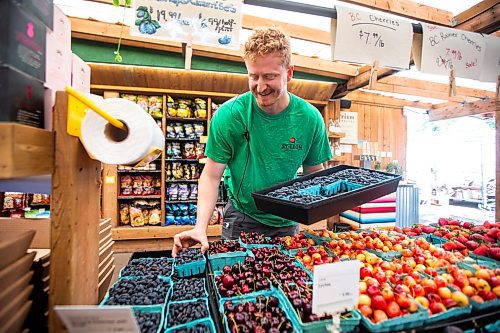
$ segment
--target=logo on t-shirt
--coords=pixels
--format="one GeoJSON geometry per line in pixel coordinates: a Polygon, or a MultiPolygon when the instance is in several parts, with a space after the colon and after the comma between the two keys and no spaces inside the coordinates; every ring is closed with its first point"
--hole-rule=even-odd
{"type": "Polygon", "coordinates": [[[290,143],[282,143],[281,145],[281,149],[285,151],[296,150],[302,150],[302,144],[295,142],[297,141],[295,137],[290,137],[289,142],[290,143]]]}

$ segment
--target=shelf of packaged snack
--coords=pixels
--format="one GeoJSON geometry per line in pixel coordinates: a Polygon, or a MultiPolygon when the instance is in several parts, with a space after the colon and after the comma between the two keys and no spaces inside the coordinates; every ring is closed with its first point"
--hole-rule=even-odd
{"type": "Polygon", "coordinates": [[[145,199],[161,199],[161,195],[145,195],[143,196],[117,196],[118,200],[128,200],[145,199]]]}
{"type": "Polygon", "coordinates": [[[198,179],[191,179],[187,180],[183,179],[178,179],[174,180],[165,180],[165,183],[198,183],[198,179]]]}
{"type": "Polygon", "coordinates": [[[207,120],[207,118],[203,118],[183,117],[172,117],[166,116],[166,120],[168,121],[175,122],[179,121],[182,122],[189,122],[193,121],[198,122],[206,122],[207,120]]]}
{"type": "Polygon", "coordinates": [[[195,158],[196,159],[187,159],[171,158],[166,158],[165,161],[168,162],[189,162],[198,163],[199,159],[195,158]]]}
{"type": "Polygon", "coordinates": [[[199,142],[200,138],[166,138],[164,139],[168,142],[199,142]]]}
{"type": "Polygon", "coordinates": [[[7,179],[20,178],[52,174],[54,167],[54,132],[19,124],[5,122],[7,123],[0,123],[0,150],[2,154],[0,161],[0,179],[7,179]]]}
{"type": "Polygon", "coordinates": [[[196,203],[197,201],[197,199],[192,199],[194,200],[167,200],[164,202],[170,204],[174,204],[191,203],[196,203]]]}
{"type": "Polygon", "coordinates": [[[330,133],[332,134],[328,134],[328,138],[338,139],[343,138],[347,135],[344,133],[330,133]]]}
{"type": "Polygon", "coordinates": [[[118,169],[117,172],[120,173],[161,173],[161,170],[134,170],[118,169]]]}
{"type": "MultiPolygon", "coordinates": [[[[111,229],[112,233],[113,240],[127,240],[150,239],[161,238],[159,239],[169,238],[173,238],[177,234],[184,231],[189,230],[193,228],[193,226],[180,226],[173,225],[169,226],[152,226],[136,227],[124,226],[116,227],[111,229]]],[[[207,231],[207,236],[216,237],[221,235],[221,225],[209,225],[207,231]]]]}

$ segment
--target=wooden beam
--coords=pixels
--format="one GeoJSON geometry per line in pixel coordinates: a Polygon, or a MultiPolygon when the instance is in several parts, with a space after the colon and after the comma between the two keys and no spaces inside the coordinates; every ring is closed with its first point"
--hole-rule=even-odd
{"type": "Polygon", "coordinates": [[[483,0],[475,5],[460,13],[454,17],[452,19],[453,26],[455,26],[465,22],[473,18],[494,6],[498,3],[498,0],[483,0]]]}
{"type": "MultiPolygon", "coordinates": [[[[427,81],[409,78],[393,76],[389,76],[378,80],[379,83],[391,84],[392,85],[428,90],[436,92],[440,92],[448,94],[448,85],[443,83],[438,83],[427,81]]],[[[486,97],[491,98],[495,98],[495,92],[473,88],[463,87],[457,86],[457,94],[460,95],[472,97],[482,98],[486,97]]]]}
{"type": "Polygon", "coordinates": [[[356,103],[374,105],[400,108],[405,106],[426,109],[430,109],[433,105],[430,103],[424,103],[416,101],[416,102],[395,98],[396,97],[384,96],[379,94],[362,91],[357,90],[349,93],[346,98],[356,103]]]}
{"type": "MultiPolygon", "coordinates": [[[[170,226],[162,227],[158,226],[156,227],[142,227],[138,228],[130,227],[119,227],[111,229],[113,240],[116,241],[126,240],[143,239],[158,239],[173,238],[177,234],[184,231],[189,230],[193,228],[193,226],[170,226]]],[[[221,236],[221,225],[209,225],[207,231],[207,236],[221,236]]]]}
{"type": "Polygon", "coordinates": [[[438,109],[434,109],[430,111],[429,118],[430,121],[449,119],[465,116],[477,115],[485,113],[498,112],[500,108],[500,101],[493,99],[489,99],[486,101],[480,100],[475,102],[469,103],[465,103],[465,105],[459,104],[455,106],[451,106],[438,109]]]}
{"type": "Polygon", "coordinates": [[[54,305],[96,305],[98,300],[99,231],[100,215],[100,182],[101,164],[89,157],[78,138],[70,136],[66,133],[68,95],[60,90],[56,95],[56,102],[54,116],[55,154],[54,171],[52,177],[51,224],[50,290],[49,297],[49,333],[66,332],[62,323],[54,310],[54,305]]]}
{"type": "Polygon", "coordinates": [[[477,98],[466,96],[460,96],[460,95],[448,97],[448,93],[441,92],[409,87],[393,85],[389,84],[381,83],[377,82],[377,83],[373,85],[371,90],[376,91],[381,91],[394,93],[408,95],[417,96],[425,98],[431,98],[451,101],[460,102],[468,101],[468,102],[477,100],[477,98]]]}
{"type": "MultiPolygon", "coordinates": [[[[346,84],[339,84],[336,90],[332,96],[332,99],[343,97],[350,92],[368,85],[370,80],[371,70],[370,72],[371,66],[362,66],[355,77],[350,78],[346,84]]],[[[382,68],[377,71],[377,77],[380,78],[391,75],[397,72],[397,70],[386,68],[382,68]]]]}
{"type": "Polygon", "coordinates": [[[428,6],[409,0],[342,0],[345,2],[389,13],[414,19],[425,22],[447,26],[451,26],[453,16],[451,12],[428,6]]]}
{"type": "MultiPolygon", "coordinates": [[[[292,54],[292,62],[298,70],[308,73],[321,75],[343,79],[348,79],[357,74],[357,66],[334,62],[327,60],[292,54]]],[[[108,43],[116,43],[120,37],[121,25],[78,18],[70,18],[72,29],[72,37],[90,40],[95,40],[108,43]]],[[[182,53],[181,42],[172,42],[168,41],[151,39],[130,35],[130,28],[126,25],[123,29],[122,44],[127,45],[145,48],[149,48],[171,52],[182,53]]],[[[198,45],[193,45],[193,55],[239,62],[243,63],[241,50],[234,50],[198,45]]]]}
{"type": "Polygon", "coordinates": [[[495,32],[500,29],[500,22],[499,18],[500,12],[500,3],[497,3],[495,6],[468,20],[462,23],[455,26],[455,28],[474,32],[483,33],[487,33],[487,34],[495,32]]]}

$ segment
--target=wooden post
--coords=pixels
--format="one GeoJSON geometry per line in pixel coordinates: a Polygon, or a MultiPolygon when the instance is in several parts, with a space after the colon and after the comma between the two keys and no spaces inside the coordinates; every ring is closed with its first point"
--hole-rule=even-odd
{"type": "Polygon", "coordinates": [[[101,166],[100,162],[90,159],[80,142],[78,138],[68,135],[66,131],[68,97],[67,93],[59,91],[56,95],[56,101],[54,117],[55,151],[54,171],[52,177],[51,230],[51,253],[50,276],[49,311],[49,333],[65,332],[62,323],[53,309],[55,305],[95,305],[98,300],[99,232],[100,212],[100,176],[101,166]]]}
{"type": "Polygon", "coordinates": [[[495,222],[500,222],[500,111],[495,111],[496,135],[496,180],[495,201],[495,222]]]}

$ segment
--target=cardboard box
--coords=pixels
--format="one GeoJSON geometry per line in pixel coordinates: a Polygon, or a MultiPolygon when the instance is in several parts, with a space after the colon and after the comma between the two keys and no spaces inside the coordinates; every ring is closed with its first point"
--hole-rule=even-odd
{"type": "Polygon", "coordinates": [[[46,45],[46,28],[41,22],[22,10],[19,6],[14,4],[9,1],[4,0],[0,2],[0,11],[2,15],[0,22],[0,30],[2,33],[0,36],[0,65],[7,65],[17,69],[42,81],[45,81],[46,45]]]}
{"type": "Polygon", "coordinates": [[[80,58],[77,55],[73,54],[72,61],[72,81],[71,83],[72,87],[81,92],[86,93],[90,93],[91,68],[80,58]]]}
{"type": "Polygon", "coordinates": [[[54,9],[53,0],[12,0],[17,3],[21,6],[27,11],[28,11],[37,18],[48,28],[52,30],[53,28],[53,15],[54,9]]]}
{"type": "Polygon", "coordinates": [[[60,8],[54,5],[53,28],[51,34],[61,43],[65,45],[69,48],[71,48],[71,23],[70,19],[66,16],[60,8]]]}
{"type": "Polygon", "coordinates": [[[47,60],[46,65],[46,76],[45,87],[56,90],[64,90],[65,86],[71,85],[72,52],[69,44],[61,42],[54,33],[47,33],[46,40],[46,48],[47,52],[46,57],[47,60]]]}
{"type": "Polygon", "coordinates": [[[0,122],[15,122],[35,127],[43,128],[44,122],[44,88],[42,83],[36,79],[25,74],[10,67],[0,66],[0,122]]]}

